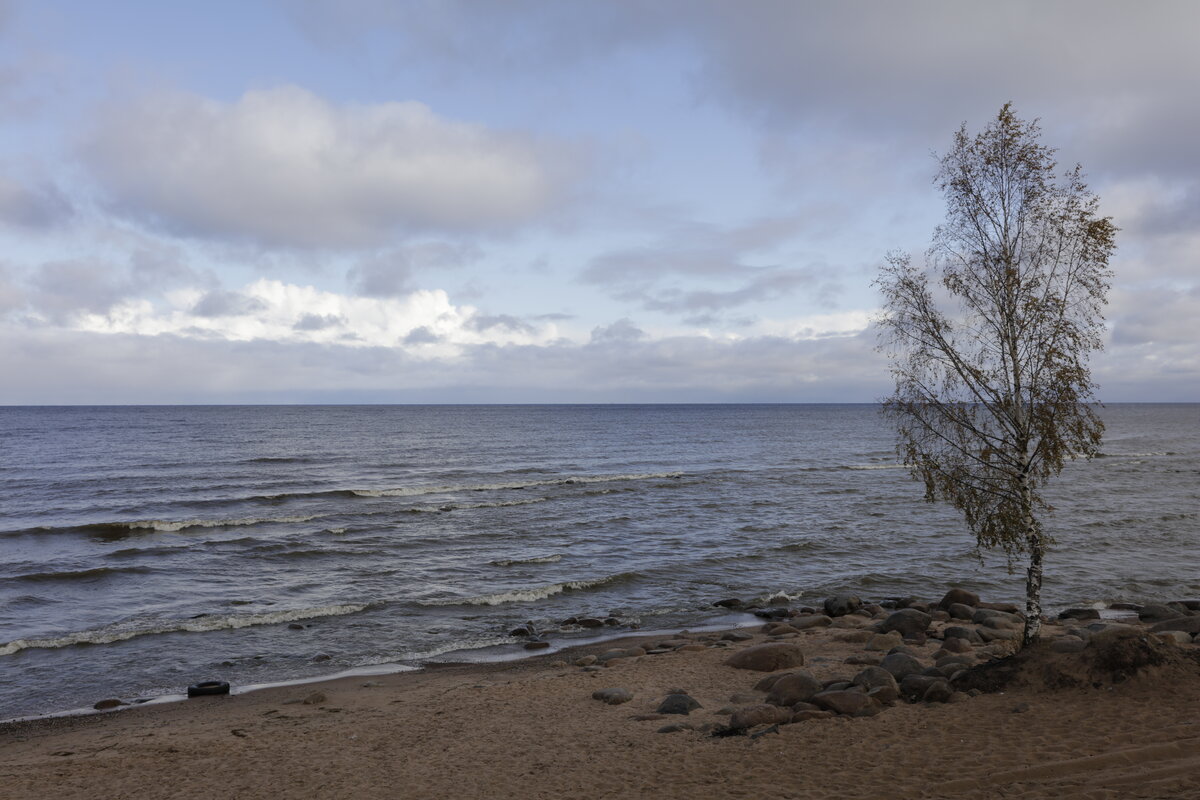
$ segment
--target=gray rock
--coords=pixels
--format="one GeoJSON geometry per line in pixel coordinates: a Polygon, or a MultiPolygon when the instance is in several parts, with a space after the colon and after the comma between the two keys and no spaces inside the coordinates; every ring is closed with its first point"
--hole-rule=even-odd
{"type": "Polygon", "coordinates": [[[688,723],[673,723],[659,728],[656,732],[661,734],[695,730],[694,726],[688,723]]]}
{"type": "Polygon", "coordinates": [[[875,634],[871,639],[867,641],[864,649],[869,651],[886,652],[898,645],[903,641],[902,635],[898,632],[875,634]]]}
{"type": "Polygon", "coordinates": [[[958,637],[947,637],[943,642],[942,646],[943,650],[953,653],[970,653],[973,649],[967,639],[958,637]]]}
{"type": "Polygon", "coordinates": [[[804,665],[804,653],[798,645],[788,642],[771,642],[747,648],[731,655],[724,663],[735,668],[767,672],[771,672],[804,665]]]}
{"type": "Polygon", "coordinates": [[[1070,608],[1062,611],[1058,615],[1058,619],[1063,620],[1084,620],[1099,619],[1100,615],[1099,610],[1092,608],[1070,608]]]}
{"type": "Polygon", "coordinates": [[[595,618],[581,618],[576,621],[576,624],[585,628],[596,628],[603,627],[604,623],[603,620],[595,618]]]}
{"type": "Polygon", "coordinates": [[[529,641],[524,643],[523,647],[527,650],[532,650],[545,649],[550,647],[550,642],[538,640],[536,641],[529,641]]]}
{"type": "Polygon", "coordinates": [[[892,653],[885,657],[879,666],[888,672],[898,681],[902,681],[906,676],[920,673],[924,668],[920,661],[909,655],[902,653],[892,653]]]}
{"type": "Polygon", "coordinates": [[[788,625],[798,631],[819,627],[827,627],[831,625],[833,621],[829,616],[821,615],[803,615],[790,619],[788,625]]]}
{"type": "Polygon", "coordinates": [[[781,673],[783,674],[769,675],[759,680],[753,687],[753,691],[764,692],[769,692],[777,681],[792,673],[781,673]]]}
{"type": "Polygon", "coordinates": [[[888,633],[892,631],[898,631],[903,636],[914,633],[924,633],[932,621],[928,614],[913,608],[904,608],[889,615],[883,622],[880,633],[888,633]]]}
{"type": "Polygon", "coordinates": [[[729,699],[731,703],[742,705],[759,703],[761,699],[757,694],[748,692],[740,692],[732,694],[729,699]]]}
{"type": "Polygon", "coordinates": [[[975,610],[973,607],[959,603],[954,603],[949,606],[948,613],[951,618],[968,621],[972,620],[975,610]]]}
{"type": "Polygon", "coordinates": [[[1138,611],[1138,616],[1141,621],[1146,622],[1159,622],[1174,619],[1185,615],[1183,611],[1164,604],[1149,604],[1141,607],[1138,611]]]}
{"type": "Polygon", "coordinates": [[[1150,631],[1155,632],[1173,631],[1193,634],[1200,633],[1200,616],[1189,616],[1185,617],[1179,617],[1154,624],[1150,626],[1150,631]]]}
{"type": "Polygon", "coordinates": [[[622,688],[608,688],[595,690],[592,694],[592,698],[606,703],[612,705],[619,705],[631,701],[634,696],[629,690],[622,688]]]}
{"type": "Polygon", "coordinates": [[[97,702],[94,704],[93,708],[97,710],[106,710],[126,705],[129,705],[127,703],[117,698],[108,698],[97,702]]]}
{"type": "Polygon", "coordinates": [[[862,602],[859,597],[851,594],[839,594],[834,596],[826,598],[823,604],[825,614],[830,617],[838,617],[848,615],[861,608],[862,602]]]}
{"type": "Polygon", "coordinates": [[[949,610],[952,605],[957,604],[973,607],[978,606],[980,602],[980,598],[977,594],[961,588],[950,588],[938,604],[938,607],[944,610],[949,610]]]}
{"type": "Polygon", "coordinates": [[[878,686],[871,689],[867,692],[867,696],[884,706],[889,706],[895,703],[899,698],[899,687],[894,683],[890,686],[878,686]]]}
{"type": "Polygon", "coordinates": [[[796,703],[808,701],[825,687],[810,673],[806,669],[783,676],[773,683],[765,702],[773,705],[793,707],[796,703]]]}
{"type": "Polygon", "coordinates": [[[595,655],[589,654],[576,659],[575,665],[581,667],[586,667],[596,664],[597,658],[595,655]]]}
{"type": "Polygon", "coordinates": [[[812,702],[823,710],[832,711],[840,715],[855,716],[866,716],[879,711],[879,704],[863,692],[843,690],[834,690],[819,693],[812,698],[812,702]]]}
{"type": "Polygon", "coordinates": [[[686,693],[674,693],[668,695],[660,704],[656,713],[665,714],[688,715],[693,710],[702,707],[700,703],[686,693]]]}
{"type": "Polygon", "coordinates": [[[916,701],[923,698],[926,691],[935,681],[943,679],[917,674],[910,674],[901,680],[899,686],[900,694],[907,699],[916,701]]]}
{"type": "Polygon", "coordinates": [[[1170,641],[1176,644],[1189,644],[1192,640],[1192,635],[1184,631],[1172,630],[1165,630],[1155,634],[1161,641],[1170,641]]]}
{"type": "Polygon", "coordinates": [[[1015,641],[1020,639],[1023,632],[1019,629],[997,629],[989,627],[979,627],[978,634],[984,642],[1003,641],[1015,641]]]}
{"type": "Polygon", "coordinates": [[[752,634],[740,631],[730,631],[721,635],[720,639],[724,641],[733,642],[740,642],[749,641],[754,638],[752,634]]]}
{"type": "Polygon", "coordinates": [[[963,626],[948,626],[943,630],[943,634],[945,641],[953,638],[961,638],[972,644],[982,644],[983,640],[976,629],[963,626]]]}
{"type": "Polygon", "coordinates": [[[735,730],[742,730],[760,725],[783,724],[791,721],[793,712],[789,709],[766,704],[759,704],[740,709],[732,714],[729,724],[729,728],[735,730]]]}
{"type": "Polygon", "coordinates": [[[828,719],[837,715],[834,712],[825,710],[815,709],[804,709],[793,713],[790,722],[797,723],[817,719],[828,719]]]}
{"type": "Polygon", "coordinates": [[[738,598],[726,598],[713,603],[714,606],[732,609],[741,609],[744,605],[742,600],[738,598]]]}
{"type": "Polygon", "coordinates": [[[929,685],[925,691],[922,699],[926,702],[931,703],[945,703],[949,701],[954,692],[948,681],[944,680],[935,680],[929,685]]]}
{"type": "Polygon", "coordinates": [[[852,684],[862,687],[868,691],[878,687],[889,687],[896,688],[897,684],[895,676],[883,667],[877,666],[871,666],[859,672],[852,680],[852,684]]]}
{"type": "Polygon", "coordinates": [[[977,624],[987,625],[990,627],[1001,628],[1006,624],[1019,626],[1024,624],[1024,619],[1018,615],[992,609],[982,608],[978,608],[972,617],[972,621],[977,624]]]}
{"type": "Polygon", "coordinates": [[[882,660],[881,656],[869,654],[854,654],[846,658],[843,663],[850,665],[859,665],[878,666],[882,660]]]}

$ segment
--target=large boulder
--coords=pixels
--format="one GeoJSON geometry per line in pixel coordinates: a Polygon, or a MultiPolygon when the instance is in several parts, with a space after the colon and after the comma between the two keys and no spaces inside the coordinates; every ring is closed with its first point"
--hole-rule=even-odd
{"type": "Polygon", "coordinates": [[[1141,621],[1154,623],[1174,619],[1180,617],[1185,616],[1185,612],[1167,605],[1161,604],[1149,604],[1141,607],[1138,611],[1138,616],[1141,621]]]}
{"type": "Polygon", "coordinates": [[[881,708],[879,703],[862,691],[848,690],[833,690],[819,693],[812,698],[812,702],[823,710],[829,710],[841,715],[854,716],[868,716],[878,712],[881,708]]]}
{"type": "Polygon", "coordinates": [[[801,630],[819,627],[827,627],[831,625],[833,621],[829,616],[823,615],[801,615],[789,620],[788,624],[797,630],[801,630]]]}
{"type": "Polygon", "coordinates": [[[892,673],[880,666],[871,666],[862,670],[852,679],[852,683],[868,691],[878,687],[897,687],[897,682],[892,673]]]}
{"type": "Polygon", "coordinates": [[[606,703],[612,705],[619,705],[633,700],[633,695],[629,690],[622,688],[607,688],[595,690],[592,694],[592,698],[606,703]]]}
{"type": "Polygon", "coordinates": [[[773,705],[791,707],[800,702],[808,701],[816,694],[822,691],[823,687],[822,683],[806,670],[796,672],[785,675],[771,685],[766,702],[773,705]]]}
{"type": "Polygon", "coordinates": [[[917,674],[911,674],[906,676],[900,681],[899,688],[901,696],[911,701],[923,699],[925,693],[932,684],[940,680],[944,680],[943,678],[917,674]]]}
{"type": "Polygon", "coordinates": [[[771,642],[750,647],[735,653],[724,662],[727,666],[757,671],[770,672],[802,666],[804,662],[803,651],[799,646],[789,642],[771,642]]]}
{"type": "Polygon", "coordinates": [[[1183,632],[1191,634],[1195,634],[1200,633],[1200,616],[1190,616],[1171,619],[1151,625],[1150,630],[1157,633],[1167,631],[1183,632]]]}
{"type": "Polygon", "coordinates": [[[956,604],[961,604],[972,607],[978,606],[980,602],[980,598],[977,594],[961,588],[951,588],[938,603],[938,608],[945,610],[949,610],[951,605],[956,604]]]}
{"type": "Polygon", "coordinates": [[[760,704],[739,709],[732,714],[729,724],[729,728],[735,730],[742,730],[760,725],[781,724],[790,723],[793,713],[790,708],[783,708],[766,704],[760,704]]]}
{"type": "Polygon", "coordinates": [[[953,619],[968,621],[972,620],[975,610],[973,607],[964,604],[954,603],[949,606],[948,611],[948,615],[953,619]]]}
{"type": "Polygon", "coordinates": [[[662,701],[657,709],[657,713],[662,714],[667,714],[688,715],[691,711],[701,707],[701,704],[689,695],[685,693],[677,693],[670,694],[662,701]]]}
{"type": "Polygon", "coordinates": [[[961,638],[972,644],[982,644],[983,640],[976,629],[964,626],[949,626],[943,630],[943,634],[944,640],[949,640],[953,638],[961,638]]]}
{"type": "Polygon", "coordinates": [[[850,614],[862,607],[862,600],[857,596],[849,594],[839,594],[825,599],[823,605],[825,614],[830,617],[838,617],[850,614]]]}
{"type": "Polygon", "coordinates": [[[903,636],[925,632],[933,620],[929,614],[912,608],[904,608],[889,615],[881,625],[880,633],[898,632],[903,636]]]}
{"type": "Polygon", "coordinates": [[[903,653],[891,653],[882,660],[880,668],[891,674],[895,680],[901,681],[909,675],[921,673],[925,668],[923,664],[913,656],[903,653]]]}

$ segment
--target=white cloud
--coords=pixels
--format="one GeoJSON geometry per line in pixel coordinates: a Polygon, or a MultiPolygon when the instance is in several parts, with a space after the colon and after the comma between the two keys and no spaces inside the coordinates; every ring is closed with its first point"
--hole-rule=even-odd
{"type": "Polygon", "coordinates": [[[565,148],[526,136],[442,118],[419,102],[392,102],[373,105],[334,105],[301,87],[287,86],[244,94],[235,104],[225,104],[185,92],[160,93],[106,107],[82,147],[83,157],[117,210],[185,236],[240,239],[279,246],[359,246],[381,243],[396,233],[417,230],[463,231],[513,226],[537,217],[563,195],[573,170],[565,148]]]}
{"type": "Polygon", "coordinates": [[[235,342],[256,341],[334,345],[350,348],[401,348],[422,358],[455,358],[466,346],[546,343],[558,337],[554,323],[515,325],[483,324],[492,320],[469,306],[455,306],[443,290],[419,290],[400,297],[374,298],[349,295],[263,278],[236,291],[183,289],[167,292],[162,303],[143,298],[132,298],[108,305],[103,312],[86,311],[75,316],[69,326],[72,330],[102,334],[129,334],[146,337],[165,336],[235,342]]]}

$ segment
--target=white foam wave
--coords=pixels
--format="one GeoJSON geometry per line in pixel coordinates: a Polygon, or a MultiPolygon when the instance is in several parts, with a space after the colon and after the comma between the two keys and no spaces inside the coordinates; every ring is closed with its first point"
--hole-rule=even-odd
{"type": "Polygon", "coordinates": [[[683,473],[677,472],[660,473],[628,474],[570,477],[552,479],[501,483],[466,485],[401,487],[386,489],[372,489],[350,490],[353,494],[364,497],[404,497],[477,491],[489,491],[512,490],[536,487],[628,481],[682,477],[683,473]]]}
{"type": "Polygon", "coordinates": [[[107,644],[126,640],[141,636],[179,632],[207,632],[289,622],[305,619],[351,614],[366,609],[368,604],[338,604],[324,606],[254,614],[210,615],[180,620],[145,620],[111,625],[56,637],[17,639],[0,646],[0,656],[11,655],[22,650],[36,648],[53,649],[82,644],[107,644]]]}
{"type": "Polygon", "coordinates": [[[123,527],[132,530],[152,530],[162,532],[176,532],[190,528],[239,527],[267,524],[287,524],[309,522],[320,515],[302,515],[300,516],[266,517],[256,517],[221,519],[155,520],[140,520],[110,524],[114,527],[123,527]]]}
{"type": "Polygon", "coordinates": [[[600,587],[633,576],[633,573],[621,573],[592,580],[571,581],[535,587],[524,588],[498,593],[467,598],[428,603],[424,605],[485,605],[492,606],[515,602],[532,602],[545,599],[564,592],[583,590],[600,587]]]}
{"type": "Polygon", "coordinates": [[[500,559],[489,562],[491,565],[503,567],[519,565],[553,563],[560,561],[563,557],[561,553],[551,555],[521,559],[500,559]]]}

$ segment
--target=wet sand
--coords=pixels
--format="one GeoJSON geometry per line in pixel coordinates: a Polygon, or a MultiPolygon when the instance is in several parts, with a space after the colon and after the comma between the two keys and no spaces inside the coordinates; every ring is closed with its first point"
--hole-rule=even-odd
{"type": "MultiPolygon", "coordinates": [[[[626,659],[593,671],[573,665],[578,657],[624,645],[616,641],[509,663],[454,665],[370,678],[359,677],[84,716],[0,725],[0,796],[7,798],[139,798],[644,798],[1200,798],[1200,673],[1139,678],[1097,688],[1048,689],[1034,686],[940,704],[900,702],[873,717],[811,720],[724,738],[693,730],[657,732],[670,723],[725,725],[733,694],[748,694],[764,674],[726,666],[730,652],[765,641],[766,634],[754,628],[754,640],[717,647],[694,633],[695,644],[687,649],[626,659]],[[672,689],[684,689],[703,705],[689,715],[645,720],[672,689]],[[593,690],[612,687],[628,689],[635,699],[620,706],[592,699],[593,690]]],[[[862,642],[848,642],[846,629],[823,628],[789,639],[804,648],[807,668],[819,678],[850,677],[863,667],[843,662],[864,653],[862,642]]],[[[941,642],[932,640],[915,651],[928,662],[941,642]]]]}

